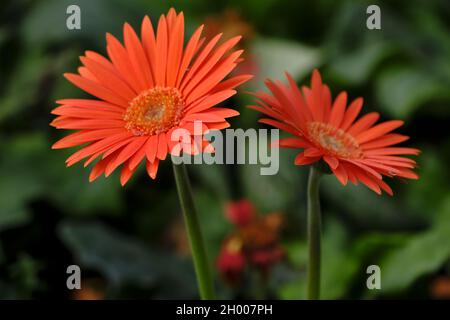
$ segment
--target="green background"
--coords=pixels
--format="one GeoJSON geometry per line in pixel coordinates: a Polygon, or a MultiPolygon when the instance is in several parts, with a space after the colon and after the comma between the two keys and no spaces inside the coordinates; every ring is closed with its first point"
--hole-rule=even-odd
{"type": "MultiPolygon", "coordinates": [[[[426,1],[380,1],[382,30],[368,30],[366,8],[374,1],[210,0],[169,1],[143,0],[126,1],[112,0],[51,0],[45,1],[5,0],[0,9],[0,298],[73,298],[73,293],[66,289],[66,267],[71,264],[81,265],[83,280],[95,282],[105,298],[197,298],[194,274],[189,257],[174,246],[173,233],[183,244],[182,228],[173,228],[182,221],[169,160],[161,163],[156,181],[151,181],[142,169],[122,189],[117,174],[88,183],[89,171],[78,165],[66,169],[64,160],[74,149],[51,151],[50,147],[63,133],[48,126],[56,99],[84,97],[83,93],[61,77],[63,72],[74,72],[84,51],[89,49],[105,54],[105,32],[120,36],[123,22],[128,21],[137,29],[145,13],[154,21],[171,6],[185,12],[187,35],[208,17],[213,20],[223,16],[225,10],[235,10],[253,31],[244,46],[255,59],[258,76],[244,90],[259,89],[265,77],[281,78],[284,70],[289,70],[300,84],[308,84],[310,71],[317,66],[336,97],[340,90],[347,90],[351,99],[361,96],[365,99],[364,112],[379,111],[383,120],[392,118],[406,120],[400,132],[412,136],[407,145],[420,148],[423,152],[418,159],[420,181],[391,181],[395,196],[379,196],[361,186],[341,186],[332,175],[324,179],[321,190],[323,202],[323,297],[329,299],[437,298],[433,290],[437,281],[450,280],[450,131],[450,2],[444,0],[426,1]],[[67,30],[66,9],[72,3],[81,7],[81,30],[67,30]],[[371,263],[381,267],[381,290],[368,290],[366,269],[371,263]]],[[[305,231],[305,195],[307,168],[293,166],[293,150],[281,150],[280,172],[275,176],[260,176],[258,165],[222,166],[192,165],[189,169],[210,259],[213,266],[223,238],[234,229],[224,218],[224,204],[242,198],[250,198],[261,213],[282,212],[285,222],[281,240],[288,257],[272,270],[262,295],[256,296],[253,271],[249,270],[239,290],[228,287],[215,273],[219,296],[223,298],[254,297],[289,299],[304,298],[306,254],[305,231]]],[[[264,127],[257,124],[258,114],[245,108],[253,99],[242,92],[227,103],[241,111],[241,117],[231,120],[234,128],[264,127]]]]}

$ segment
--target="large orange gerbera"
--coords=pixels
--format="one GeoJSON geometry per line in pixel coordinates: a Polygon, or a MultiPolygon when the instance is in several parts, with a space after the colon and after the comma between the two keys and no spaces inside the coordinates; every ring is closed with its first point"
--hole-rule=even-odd
{"type": "Polygon", "coordinates": [[[401,155],[417,155],[420,150],[411,148],[397,147],[395,145],[408,139],[409,137],[391,132],[395,129],[403,125],[403,121],[395,120],[376,124],[380,114],[374,112],[367,114],[356,120],[363,104],[363,98],[356,98],[347,108],[347,92],[341,92],[333,102],[329,88],[322,83],[319,72],[315,70],[312,75],[311,88],[305,87],[300,90],[291,76],[287,73],[288,86],[279,81],[268,80],[265,82],[272,95],[262,92],[255,93],[259,105],[249,107],[272,117],[259,120],[296,136],[278,141],[281,147],[305,149],[295,157],[295,165],[305,165],[324,160],[341,183],[346,186],[348,180],[357,185],[359,181],[380,195],[382,189],[392,196],[392,189],[383,181],[383,176],[417,179],[418,175],[411,170],[417,165],[415,161],[401,155]]]}
{"type": "MultiPolygon", "coordinates": [[[[239,35],[217,46],[221,33],[204,44],[205,39],[201,37],[203,25],[196,30],[184,47],[184,18],[183,13],[178,14],[171,8],[166,16],[162,15],[159,20],[156,36],[149,18],[145,17],[142,23],[140,39],[129,24],[124,24],[124,46],[113,35],[106,35],[108,58],[89,50],[80,59],[83,65],[78,70],[79,74],[65,74],[67,80],[98,99],[67,99],[56,101],[61,105],[51,112],[59,116],[50,124],[59,129],[73,129],[78,131],[58,141],[52,147],[56,149],[83,145],[82,149],[76,152],[66,160],[68,167],[86,158],[85,166],[101,157],[92,169],[89,180],[93,181],[103,173],[108,177],[118,166],[123,165],[120,178],[122,185],[126,183],[145,157],[147,172],[152,178],[156,177],[159,161],[165,159],[168,153],[178,154],[177,142],[171,141],[171,133],[178,128],[187,129],[194,142],[194,121],[202,121],[201,136],[208,131],[225,128],[229,125],[226,118],[238,115],[237,110],[213,107],[235,94],[234,88],[247,80],[252,76],[246,75],[237,76],[224,81],[225,77],[234,69],[239,61],[242,50],[236,51],[232,50],[240,39],[239,35]]],[[[183,147],[185,152],[198,152],[202,147],[193,145],[183,147]]]]}

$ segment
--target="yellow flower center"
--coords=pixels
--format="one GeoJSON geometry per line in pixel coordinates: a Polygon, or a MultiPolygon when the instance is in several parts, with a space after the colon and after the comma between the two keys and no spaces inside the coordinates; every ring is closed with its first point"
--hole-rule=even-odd
{"type": "Polygon", "coordinates": [[[363,153],[358,143],[354,137],[343,130],[326,123],[316,122],[311,122],[307,125],[309,137],[315,145],[325,150],[335,156],[342,158],[357,159],[362,157],[363,153]]]}
{"type": "Polygon", "coordinates": [[[235,236],[231,238],[230,238],[226,246],[227,250],[231,253],[236,253],[241,251],[243,244],[241,239],[235,236]]]}
{"type": "Polygon", "coordinates": [[[125,127],[134,134],[139,136],[146,135],[152,135],[162,133],[179,124],[183,116],[184,102],[180,93],[177,89],[166,87],[154,87],[154,88],[144,91],[130,101],[129,105],[125,112],[124,119],[126,123],[125,127]]]}

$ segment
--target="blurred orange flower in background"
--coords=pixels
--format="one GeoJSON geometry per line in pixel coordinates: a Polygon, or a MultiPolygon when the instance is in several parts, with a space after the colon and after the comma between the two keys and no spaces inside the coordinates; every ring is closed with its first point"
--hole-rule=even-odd
{"type": "Polygon", "coordinates": [[[72,300],[104,300],[106,296],[105,291],[105,284],[101,279],[93,278],[91,279],[83,280],[81,284],[81,289],[73,290],[71,297],[72,300]]]}
{"type": "Polygon", "coordinates": [[[431,284],[430,289],[432,298],[439,299],[450,299],[450,277],[446,276],[441,276],[436,278],[435,278],[431,284]]]}
{"type": "Polygon", "coordinates": [[[389,194],[393,194],[392,189],[383,181],[383,176],[413,179],[418,179],[418,175],[413,170],[416,166],[416,162],[402,155],[418,155],[420,151],[414,148],[396,147],[398,143],[406,141],[409,137],[391,132],[403,125],[403,121],[398,120],[388,121],[376,124],[380,115],[376,112],[369,113],[356,120],[362,108],[363,98],[356,98],[347,108],[347,92],[341,92],[333,102],[329,87],[323,84],[319,72],[315,69],[312,75],[311,86],[299,88],[291,76],[287,73],[288,85],[278,81],[266,80],[266,84],[272,95],[262,92],[254,93],[258,100],[256,105],[250,107],[270,117],[259,121],[289,133],[295,136],[279,140],[279,147],[304,149],[295,158],[295,165],[308,165],[324,160],[337,178],[345,186],[349,180],[354,184],[362,183],[380,195],[382,189],[389,194]]]}
{"type": "Polygon", "coordinates": [[[266,277],[271,267],[282,260],[284,256],[284,251],[279,242],[279,235],[282,224],[282,216],[278,213],[273,213],[262,216],[258,216],[252,203],[248,199],[243,199],[238,201],[227,204],[225,212],[226,217],[233,223],[236,228],[224,241],[217,261],[217,266],[222,277],[226,282],[233,285],[237,285],[241,279],[246,266],[254,267],[258,270],[266,277]]]}
{"type": "Polygon", "coordinates": [[[223,33],[225,39],[241,35],[242,39],[237,46],[240,49],[244,49],[245,51],[242,56],[242,61],[232,72],[233,75],[251,74],[256,76],[259,72],[259,69],[257,59],[252,51],[252,46],[255,36],[254,26],[241,15],[237,9],[229,8],[218,14],[206,17],[205,22],[205,31],[206,39],[212,39],[216,34],[223,33]]]}
{"type": "Polygon", "coordinates": [[[184,47],[184,15],[171,8],[166,16],[161,14],[156,33],[148,16],[142,20],[140,39],[128,22],[124,26],[124,46],[111,34],[106,35],[108,58],[89,50],[80,59],[83,65],[78,70],[79,74],[65,74],[67,80],[98,99],[64,99],[56,102],[61,105],[51,112],[58,116],[50,125],[60,129],[78,130],[53,144],[54,149],[67,148],[82,145],[82,149],[74,153],[65,163],[70,166],[86,158],[85,166],[100,158],[91,171],[89,180],[93,181],[101,175],[109,176],[118,166],[123,165],[120,178],[121,184],[125,185],[141,162],[145,160],[148,175],[155,179],[160,161],[165,159],[168,153],[178,155],[182,151],[192,154],[212,151],[212,147],[202,136],[209,130],[218,130],[230,126],[226,119],[239,114],[235,109],[213,107],[236,94],[234,88],[250,79],[250,75],[237,76],[224,80],[238,64],[243,50],[232,50],[242,37],[238,36],[219,44],[220,34],[207,41],[202,36],[203,26],[199,27],[184,47]],[[186,129],[190,136],[191,142],[183,141],[182,150],[175,148],[179,143],[171,140],[171,134],[176,128],[186,129]],[[201,134],[202,146],[194,144],[194,121],[202,121],[201,134]]]}

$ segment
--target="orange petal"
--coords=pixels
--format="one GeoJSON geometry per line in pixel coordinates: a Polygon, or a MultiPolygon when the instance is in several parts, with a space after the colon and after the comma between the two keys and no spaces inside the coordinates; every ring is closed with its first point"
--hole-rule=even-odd
{"type": "Polygon", "coordinates": [[[411,148],[389,147],[391,148],[382,148],[364,151],[366,155],[401,155],[399,154],[408,155],[417,155],[421,152],[420,151],[419,149],[411,148]]]}
{"type": "Polygon", "coordinates": [[[129,165],[124,165],[121,172],[120,178],[120,182],[122,186],[126,186],[125,185],[129,180],[132,176],[134,172],[134,170],[130,169],[129,165]]]}
{"type": "Polygon", "coordinates": [[[136,92],[129,87],[128,84],[119,77],[112,71],[108,68],[98,63],[91,59],[82,57],[81,60],[84,65],[94,74],[101,84],[110,90],[116,93],[122,97],[127,100],[131,100],[136,96],[136,92]]]}
{"type": "Polygon", "coordinates": [[[372,168],[357,160],[345,159],[344,160],[358,167],[358,168],[355,169],[361,169],[369,173],[378,179],[382,179],[382,175],[372,168]]]}
{"type": "Polygon", "coordinates": [[[401,169],[397,175],[398,177],[402,177],[410,179],[414,179],[415,180],[419,178],[418,174],[417,174],[411,170],[407,169],[401,169]]]}
{"type": "Polygon", "coordinates": [[[183,53],[184,37],[184,17],[183,13],[179,13],[181,14],[176,18],[173,28],[174,29],[170,31],[170,35],[168,49],[167,72],[167,85],[173,87],[176,82],[179,68],[183,53]]]}
{"type": "Polygon", "coordinates": [[[114,92],[97,83],[87,79],[75,74],[65,73],[64,76],[71,82],[78,87],[90,94],[113,104],[126,107],[128,105],[128,101],[118,95],[114,92]]]}
{"type": "Polygon", "coordinates": [[[315,120],[318,121],[322,121],[324,116],[324,107],[322,99],[322,82],[320,74],[318,70],[314,69],[311,80],[311,89],[310,108],[315,120]]]}
{"type": "MultiPolygon", "coordinates": [[[[330,164],[331,169],[336,177],[343,186],[347,185],[349,177],[345,168],[343,165],[339,165],[339,161],[338,164],[336,167],[332,167],[330,164]]],[[[325,160],[325,157],[324,158],[325,160]]]]}
{"type": "Polygon", "coordinates": [[[230,127],[230,124],[226,121],[218,123],[209,123],[207,124],[207,128],[210,130],[220,130],[225,129],[230,127]]]}
{"type": "Polygon", "coordinates": [[[373,140],[369,142],[364,143],[360,146],[365,150],[374,149],[388,146],[397,144],[405,141],[409,139],[409,137],[407,136],[402,135],[398,134],[387,134],[383,136],[373,140]]]}
{"type": "Polygon", "coordinates": [[[356,119],[362,108],[363,103],[363,99],[361,98],[357,98],[350,104],[345,113],[340,128],[345,131],[352,125],[355,119],[356,119]]]}
{"type": "Polygon", "coordinates": [[[376,181],[381,188],[383,190],[391,196],[393,196],[393,192],[391,188],[382,180],[378,180],[376,181]]]}
{"type": "Polygon", "coordinates": [[[281,139],[278,141],[276,141],[276,145],[280,146],[278,147],[291,148],[307,148],[311,147],[311,144],[307,141],[306,140],[299,137],[290,137],[292,138],[287,138],[281,139]]]}
{"type": "Polygon", "coordinates": [[[120,152],[115,162],[116,162],[115,166],[117,167],[132,157],[146,142],[148,138],[149,137],[143,136],[145,137],[137,137],[135,138],[126,145],[120,152]]]}
{"type": "Polygon", "coordinates": [[[344,117],[345,110],[347,102],[347,93],[345,92],[341,92],[336,99],[332,107],[329,123],[333,126],[339,128],[340,125],[344,117]]]}
{"type": "Polygon", "coordinates": [[[144,143],[140,148],[139,148],[133,156],[129,159],[128,164],[128,165],[131,170],[135,170],[136,168],[139,164],[144,158],[146,154],[146,145],[149,138],[147,136],[144,143]]]}
{"type": "Polygon", "coordinates": [[[87,157],[94,154],[104,150],[109,147],[129,138],[129,136],[120,132],[119,134],[109,136],[103,139],[89,145],[79,150],[73,154],[66,160],[67,166],[70,166],[87,157]]]}
{"type": "Polygon", "coordinates": [[[85,56],[90,59],[103,66],[104,67],[108,68],[111,72],[116,72],[117,74],[117,71],[112,63],[105,57],[98,53],[93,51],[88,50],[86,51],[85,52],[85,56]]]}
{"type": "Polygon", "coordinates": [[[229,108],[225,108],[215,107],[203,113],[213,113],[220,117],[225,118],[234,117],[240,115],[240,114],[237,110],[229,108]]]}
{"type": "Polygon", "coordinates": [[[106,166],[109,162],[109,159],[103,159],[105,160],[101,160],[95,164],[90,173],[89,178],[89,182],[93,182],[95,180],[101,175],[104,173],[106,166]]]}
{"type": "Polygon", "coordinates": [[[148,63],[149,65],[152,76],[152,82],[155,83],[156,81],[155,77],[156,51],[156,42],[155,35],[150,18],[147,16],[145,16],[142,23],[141,28],[141,37],[142,45],[146,54],[148,63]]]}
{"type": "Polygon", "coordinates": [[[201,25],[194,33],[191,37],[186,47],[178,72],[176,83],[176,87],[180,87],[181,82],[186,71],[193,57],[197,47],[202,32],[205,25],[201,25]]]}
{"type": "Polygon", "coordinates": [[[270,125],[274,127],[292,134],[293,135],[297,135],[298,132],[293,128],[289,125],[285,124],[275,120],[266,118],[262,118],[264,119],[260,119],[258,122],[270,125]]]}
{"type": "Polygon", "coordinates": [[[168,144],[166,138],[166,134],[164,133],[160,133],[158,136],[158,145],[156,157],[161,160],[163,160],[166,158],[168,150],[168,144]]]}
{"type": "Polygon", "coordinates": [[[94,119],[123,119],[123,113],[121,112],[112,111],[96,108],[95,109],[91,108],[75,107],[65,105],[52,109],[51,113],[55,115],[60,115],[79,118],[94,119]]]}
{"type": "Polygon", "coordinates": [[[125,107],[112,104],[111,104],[105,101],[102,101],[90,99],[60,99],[62,100],[57,100],[56,103],[68,106],[83,108],[87,108],[100,109],[115,112],[123,113],[125,107]]]}
{"type": "Polygon", "coordinates": [[[135,138],[133,135],[132,137],[125,139],[113,145],[108,147],[105,151],[102,156],[103,159],[108,157],[112,154],[116,152],[118,156],[118,152],[115,151],[122,149],[122,148],[127,145],[135,139],[135,138]]]}
{"type": "Polygon", "coordinates": [[[188,107],[186,109],[187,114],[203,111],[212,107],[224,101],[234,95],[237,92],[234,90],[226,90],[228,91],[223,91],[219,92],[209,95],[188,107]]]}
{"type": "Polygon", "coordinates": [[[305,157],[304,153],[302,152],[297,155],[295,159],[295,165],[305,165],[309,164],[314,163],[320,160],[320,157],[305,157]]]}
{"type": "Polygon", "coordinates": [[[127,23],[125,22],[123,30],[125,46],[127,52],[136,77],[141,84],[142,87],[149,88],[154,85],[149,63],[141,43],[138,37],[132,27],[127,23]]]}
{"type": "Polygon", "coordinates": [[[267,107],[263,107],[254,105],[247,106],[249,107],[247,108],[252,109],[269,116],[275,119],[283,121],[284,119],[283,115],[280,114],[275,112],[272,108],[267,107]]]}
{"type": "Polygon", "coordinates": [[[208,112],[203,112],[201,113],[193,113],[189,114],[184,117],[184,121],[190,121],[195,122],[193,121],[211,122],[220,122],[224,121],[224,118],[212,112],[206,113],[208,112]]]}
{"type": "Polygon", "coordinates": [[[350,135],[356,136],[356,135],[372,126],[379,119],[379,115],[376,111],[371,113],[367,114],[362,117],[351,126],[347,131],[350,135]]]}
{"type": "Polygon", "coordinates": [[[325,122],[329,122],[331,114],[332,107],[331,104],[331,92],[328,86],[327,85],[323,85],[322,94],[322,102],[324,106],[324,116],[323,118],[325,122]]]}
{"type": "Polygon", "coordinates": [[[94,82],[98,83],[100,81],[97,78],[88,68],[84,67],[80,67],[77,69],[79,74],[83,77],[94,82]]]}
{"type": "Polygon", "coordinates": [[[237,36],[229,40],[224,43],[211,54],[205,62],[197,71],[192,77],[186,85],[183,91],[187,96],[200,81],[208,74],[224,55],[226,52],[236,45],[241,38],[241,36],[237,36]]]}
{"type": "Polygon", "coordinates": [[[157,153],[158,147],[158,135],[152,135],[154,136],[150,136],[145,146],[146,152],[146,156],[148,161],[150,162],[154,162],[157,153]]]}
{"type": "Polygon", "coordinates": [[[146,167],[148,175],[153,179],[155,179],[156,178],[157,170],[158,172],[159,160],[157,159],[156,158],[154,162],[151,162],[147,161],[146,163],[146,167]]]}
{"type": "Polygon", "coordinates": [[[206,58],[222,36],[222,34],[218,34],[209,41],[209,42],[196,58],[190,69],[187,73],[186,76],[182,82],[180,86],[181,91],[182,90],[186,87],[190,80],[206,58]]]}
{"type": "Polygon", "coordinates": [[[167,61],[168,43],[168,33],[166,20],[163,14],[161,16],[158,23],[156,43],[156,58],[155,71],[156,85],[162,86],[166,85],[167,61]]]}
{"type": "Polygon", "coordinates": [[[298,110],[298,113],[303,116],[303,121],[310,121],[314,118],[313,117],[309,109],[306,105],[306,102],[302,94],[295,81],[290,74],[286,72],[286,76],[288,80],[291,92],[292,92],[292,97],[298,110]]]}
{"type": "Polygon", "coordinates": [[[381,195],[381,190],[379,185],[374,178],[367,176],[368,175],[361,171],[356,171],[354,172],[358,180],[360,181],[373,191],[378,194],[381,195]]]}
{"type": "Polygon", "coordinates": [[[305,149],[304,154],[305,157],[314,157],[312,158],[321,157],[323,154],[324,153],[320,150],[314,147],[310,147],[310,148],[305,149]]]}
{"type": "Polygon", "coordinates": [[[202,96],[206,94],[211,90],[231,72],[236,66],[235,61],[238,57],[242,54],[243,50],[239,50],[231,54],[221,62],[205,77],[201,83],[192,90],[186,97],[186,103],[189,104],[202,96]]]}
{"type": "Polygon", "coordinates": [[[126,49],[122,45],[115,37],[108,33],[107,33],[106,37],[107,41],[107,51],[110,58],[113,64],[118,71],[130,86],[136,92],[140,92],[146,89],[138,80],[126,49]]]}
{"type": "Polygon", "coordinates": [[[59,129],[97,129],[118,128],[124,128],[124,121],[115,119],[87,119],[65,118],[59,117],[53,121],[51,125],[59,129]]]}
{"type": "Polygon", "coordinates": [[[127,131],[122,128],[119,129],[115,128],[113,129],[87,130],[74,133],[61,139],[54,144],[53,143],[52,149],[56,149],[65,148],[76,146],[85,143],[102,139],[109,136],[127,131]]]}
{"type": "Polygon", "coordinates": [[[222,91],[230,90],[235,88],[240,85],[248,81],[253,78],[253,75],[247,75],[243,74],[245,75],[241,75],[230,78],[218,84],[212,91],[212,93],[216,93],[222,91]]]}
{"type": "Polygon", "coordinates": [[[325,162],[327,162],[331,169],[334,170],[339,166],[339,162],[338,159],[333,156],[327,155],[326,154],[323,158],[325,162]]]}
{"type": "Polygon", "coordinates": [[[394,130],[403,125],[404,122],[399,120],[394,120],[390,121],[387,121],[379,124],[357,135],[356,138],[360,144],[370,141],[379,137],[394,130]]]}

